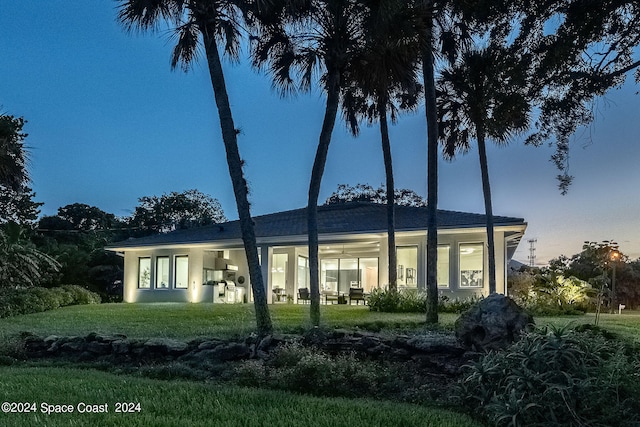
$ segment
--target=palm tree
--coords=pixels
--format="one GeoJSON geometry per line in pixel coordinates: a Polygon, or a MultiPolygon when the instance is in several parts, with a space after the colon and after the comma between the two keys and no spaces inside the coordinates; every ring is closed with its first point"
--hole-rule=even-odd
{"type": "Polygon", "coordinates": [[[496,293],[496,280],[494,226],[490,183],[486,150],[486,139],[490,138],[499,144],[506,144],[513,134],[522,132],[529,128],[530,106],[526,96],[527,78],[523,64],[526,61],[520,60],[503,48],[494,47],[481,50],[465,52],[456,65],[442,72],[438,87],[441,95],[438,101],[441,129],[445,156],[451,159],[457,151],[467,152],[470,148],[470,139],[474,137],[477,141],[481,171],[486,220],[488,251],[489,281],[489,293],[496,293]]]}
{"type": "Polygon", "coordinates": [[[316,77],[319,77],[320,85],[326,96],[325,112],[311,175],[308,194],[307,215],[310,278],[310,318],[313,325],[319,325],[320,309],[317,207],[320,188],[329,148],[339,106],[341,94],[349,64],[359,50],[362,43],[363,31],[362,23],[367,10],[359,0],[313,0],[303,1],[287,9],[293,2],[282,0],[283,9],[280,22],[271,22],[263,27],[261,36],[254,50],[254,62],[256,66],[261,67],[268,63],[268,69],[273,78],[273,84],[284,95],[299,91],[309,91],[316,77]],[[292,73],[300,77],[296,85],[292,73]]]}
{"type": "Polygon", "coordinates": [[[24,119],[2,114],[0,117],[0,185],[8,188],[14,191],[19,191],[23,185],[29,180],[26,164],[28,159],[28,154],[23,144],[24,139],[27,135],[21,132],[25,123],[24,119]]]}
{"type": "Polygon", "coordinates": [[[389,271],[388,280],[389,290],[393,292],[397,291],[397,256],[395,238],[395,191],[390,141],[388,127],[388,117],[390,113],[392,124],[396,122],[399,109],[412,110],[416,108],[421,88],[417,81],[418,67],[416,59],[417,44],[412,36],[413,28],[406,3],[393,0],[362,0],[368,5],[371,12],[365,23],[365,45],[360,56],[353,61],[347,77],[352,80],[343,97],[343,108],[345,117],[350,124],[351,132],[357,136],[359,132],[358,119],[362,115],[372,124],[376,119],[379,123],[386,178],[386,191],[389,271]]]}
{"type": "Polygon", "coordinates": [[[25,229],[14,222],[9,222],[0,227],[0,287],[23,288],[38,286],[52,275],[59,271],[60,265],[55,259],[37,249],[24,235],[25,229]]]}
{"type": "Polygon", "coordinates": [[[236,0],[120,0],[119,19],[129,29],[153,30],[163,21],[173,26],[178,41],[174,48],[171,65],[174,69],[180,64],[187,70],[197,56],[198,43],[201,41],[206,57],[215,98],[229,170],[234,192],[253,293],[258,334],[263,335],[269,334],[272,330],[272,323],[269,313],[263,279],[258,257],[254,227],[250,212],[247,184],[242,171],[243,162],[240,158],[237,141],[237,131],[233,120],[217,43],[222,43],[225,54],[237,60],[239,46],[241,9],[247,2],[236,0]]]}

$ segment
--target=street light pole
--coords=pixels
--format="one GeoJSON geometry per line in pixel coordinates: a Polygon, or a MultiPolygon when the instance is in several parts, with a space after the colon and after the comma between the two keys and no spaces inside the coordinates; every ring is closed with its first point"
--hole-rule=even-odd
{"type": "Polygon", "coordinates": [[[611,301],[610,312],[613,314],[617,308],[616,301],[617,303],[616,294],[616,267],[617,261],[620,257],[620,253],[617,248],[617,243],[612,249],[610,255],[610,259],[612,263],[612,276],[611,297],[611,301]]]}

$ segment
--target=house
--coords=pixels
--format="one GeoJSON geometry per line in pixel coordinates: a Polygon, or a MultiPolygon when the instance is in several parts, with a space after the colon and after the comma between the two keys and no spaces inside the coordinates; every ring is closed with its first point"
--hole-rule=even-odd
{"type": "MultiPolygon", "coordinates": [[[[124,302],[251,302],[252,298],[247,264],[238,220],[225,223],[133,239],[113,244],[107,249],[124,255],[124,302]]],[[[320,284],[323,302],[337,300],[339,296],[347,295],[350,288],[361,288],[365,294],[376,288],[386,286],[388,274],[388,253],[385,205],[359,202],[318,206],[320,284]]],[[[269,303],[298,302],[300,289],[309,288],[309,273],[306,208],[253,217],[262,271],[269,303]]],[[[438,257],[437,276],[439,293],[461,297],[488,293],[488,261],[486,245],[485,215],[438,210],[438,257]]],[[[426,247],[427,211],[425,207],[396,206],[396,234],[398,285],[399,290],[422,289],[426,288],[426,247]]],[[[526,224],[522,218],[494,216],[497,292],[506,293],[506,267],[526,229],[526,224]]]]}

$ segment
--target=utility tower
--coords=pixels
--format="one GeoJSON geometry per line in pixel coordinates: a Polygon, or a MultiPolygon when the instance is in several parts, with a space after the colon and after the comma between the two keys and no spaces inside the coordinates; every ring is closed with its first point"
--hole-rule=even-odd
{"type": "Polygon", "coordinates": [[[537,239],[530,239],[528,240],[529,246],[529,251],[530,255],[528,257],[529,261],[529,265],[530,267],[534,267],[535,265],[535,261],[536,257],[535,252],[536,250],[535,245],[537,241],[537,239]]]}

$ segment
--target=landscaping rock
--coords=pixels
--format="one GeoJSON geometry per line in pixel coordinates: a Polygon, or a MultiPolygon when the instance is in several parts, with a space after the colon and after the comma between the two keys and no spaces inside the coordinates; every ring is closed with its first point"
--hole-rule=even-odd
{"type": "Polygon", "coordinates": [[[150,353],[155,353],[163,355],[166,354],[181,354],[186,350],[188,346],[185,342],[164,338],[152,338],[144,343],[145,352],[150,353]]]}
{"type": "Polygon", "coordinates": [[[250,354],[250,349],[246,344],[232,342],[224,346],[220,346],[212,350],[211,357],[218,360],[223,361],[227,361],[243,359],[248,358],[250,354]]]}
{"type": "Polygon", "coordinates": [[[500,294],[492,294],[479,302],[461,315],[455,323],[455,330],[456,336],[465,347],[480,351],[503,349],[513,342],[520,333],[534,323],[533,317],[527,313],[510,298],[500,294]]]}

